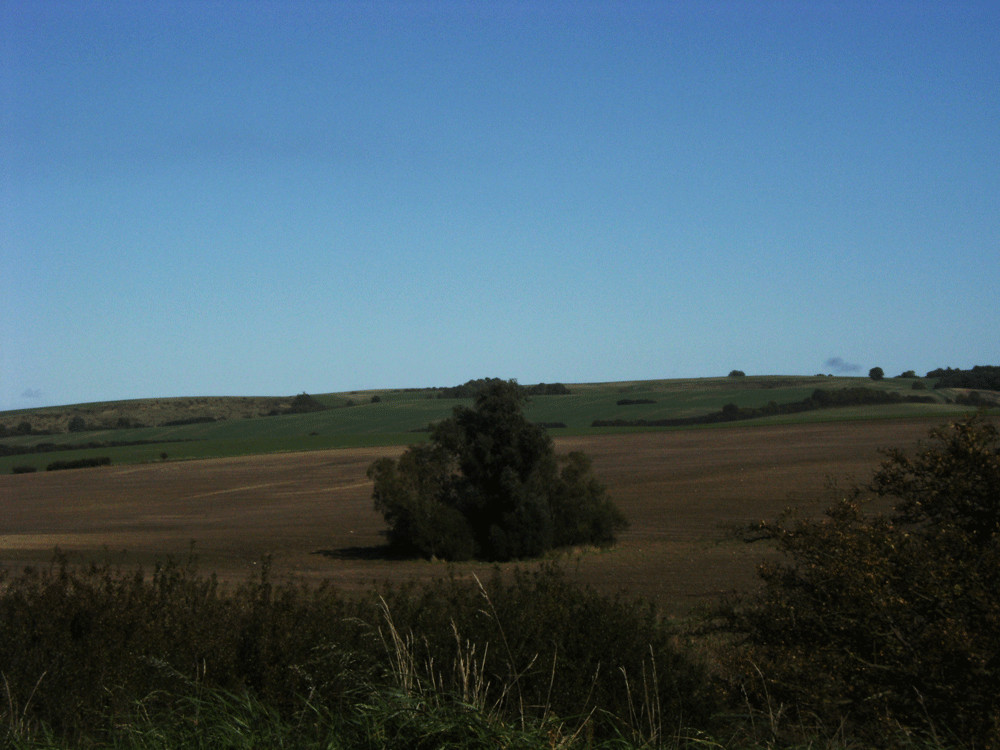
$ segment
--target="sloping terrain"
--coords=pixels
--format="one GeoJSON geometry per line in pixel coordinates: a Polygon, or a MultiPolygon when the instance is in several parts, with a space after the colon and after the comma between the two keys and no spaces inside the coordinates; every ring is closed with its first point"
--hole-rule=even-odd
{"type": "MultiPolygon", "coordinates": [[[[383,520],[373,509],[365,468],[378,456],[399,454],[401,447],[319,451],[0,476],[0,563],[10,567],[47,563],[57,545],[75,560],[110,557],[129,565],[188,555],[193,543],[202,567],[229,581],[241,581],[265,555],[272,555],[275,573],[313,579],[330,578],[352,589],[382,579],[400,580],[441,576],[450,570],[444,563],[388,559],[382,547],[383,520]]],[[[614,549],[568,551],[559,556],[572,575],[608,591],[623,589],[651,596],[668,609],[681,611],[731,588],[751,585],[761,550],[729,539],[725,526],[773,517],[789,504],[815,514],[829,503],[828,478],[845,485],[866,479],[880,460],[878,448],[914,446],[939,419],[909,419],[766,426],[734,425],[725,428],[557,438],[557,451],[584,450],[631,524],[614,549]]],[[[488,573],[492,566],[474,563],[454,567],[458,574],[488,573]]]]}

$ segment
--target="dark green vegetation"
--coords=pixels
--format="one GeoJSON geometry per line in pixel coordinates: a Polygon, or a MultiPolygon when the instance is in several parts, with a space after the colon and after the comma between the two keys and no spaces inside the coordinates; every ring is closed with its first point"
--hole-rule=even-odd
{"type": "Polygon", "coordinates": [[[935,388],[967,388],[1000,391],[1000,366],[976,366],[968,370],[948,368],[936,370],[928,373],[927,378],[937,378],[935,388]]]}
{"type": "Polygon", "coordinates": [[[480,389],[473,407],[456,406],[451,417],[434,425],[429,442],[412,446],[397,460],[383,457],[372,464],[367,475],[374,481],[375,507],[387,520],[391,545],[406,553],[452,560],[480,559],[500,561],[538,556],[549,549],[574,545],[607,545],[613,543],[616,532],[625,527],[625,521],[591,471],[589,459],[581,452],[570,453],[560,469],[551,438],[545,429],[527,420],[522,411],[527,396],[515,381],[493,380],[480,389]]]}
{"type": "MultiPolygon", "coordinates": [[[[766,586],[759,595],[730,609],[731,627],[745,639],[740,659],[758,671],[753,700],[787,706],[799,717],[814,717],[829,725],[836,723],[872,743],[896,726],[905,726],[984,748],[1000,747],[1000,438],[994,424],[974,419],[933,430],[931,443],[913,458],[893,449],[869,483],[854,490],[829,509],[824,520],[796,520],[790,516],[757,526],[754,533],[776,542],[786,562],[764,565],[759,572],[766,586]]],[[[752,676],[744,665],[742,677],[752,676]]]]}
{"type": "Polygon", "coordinates": [[[996,748],[1000,732],[1000,439],[995,425],[982,417],[943,426],[912,456],[891,449],[871,480],[852,489],[819,520],[785,517],[744,530],[782,555],[761,567],[761,591],[675,623],[641,600],[603,595],[569,582],[557,566],[494,575],[483,582],[450,575],[423,586],[381,585],[369,593],[347,594],[329,586],[271,582],[267,568],[231,592],[198,572],[194,562],[156,566],[151,575],[99,565],[74,570],[64,561],[0,579],[0,740],[14,747],[239,747],[430,748],[835,747],[996,748]]]}
{"type": "MultiPolygon", "coordinates": [[[[718,411],[692,417],[671,418],[655,420],[594,420],[592,427],[680,427],[713,424],[790,414],[796,414],[823,409],[835,409],[854,406],[875,406],[908,403],[935,403],[936,399],[931,396],[902,395],[898,392],[862,387],[835,389],[816,389],[807,399],[786,403],[771,401],[760,407],[741,407],[735,403],[727,403],[718,411]]],[[[618,406],[656,402],[642,399],[617,401],[618,406]]]]}
{"type": "MultiPolygon", "coordinates": [[[[581,726],[592,739],[631,738],[709,722],[715,696],[703,667],[677,646],[676,631],[640,602],[603,597],[568,584],[556,568],[516,575],[511,582],[445,579],[421,588],[384,587],[371,595],[348,597],[331,588],[272,584],[266,573],[227,593],[189,564],[166,563],[147,576],[100,566],[75,571],[58,562],[49,569],[30,571],[5,581],[0,600],[0,657],[7,693],[0,702],[0,736],[29,748],[33,739],[68,747],[128,742],[131,733],[166,734],[189,746],[218,719],[243,744],[265,728],[274,734],[258,747],[300,747],[437,747],[546,746],[550,738],[564,737],[567,746],[587,746],[570,738],[581,726]]],[[[219,747],[202,735],[203,747],[219,747]]]]}
{"type": "MultiPolygon", "coordinates": [[[[436,393],[436,398],[461,399],[476,399],[486,390],[504,381],[498,378],[483,378],[468,381],[462,385],[440,389],[436,393]]],[[[541,383],[531,386],[518,386],[524,396],[567,395],[571,392],[564,384],[558,383],[552,384],[541,383]]]]}
{"type": "Polygon", "coordinates": [[[56,461],[49,464],[46,468],[47,471],[52,471],[94,467],[111,465],[110,457],[103,457],[96,457],[86,458],[64,461],[56,461]]]}
{"type": "MultiPolygon", "coordinates": [[[[166,399],[90,404],[0,413],[0,473],[9,473],[13,466],[33,465],[41,471],[50,461],[109,455],[114,464],[158,461],[163,452],[174,460],[349,447],[410,444],[428,438],[428,425],[449,417],[454,405],[470,403],[469,399],[438,398],[444,389],[400,389],[309,396],[327,409],[291,414],[294,398],[208,398],[166,399]],[[79,416],[87,430],[70,433],[67,425],[79,416]]],[[[911,396],[914,386],[926,384],[934,403],[895,403],[846,406],[802,413],[763,413],[757,418],[771,423],[929,416],[952,416],[976,407],[966,390],[933,387],[937,380],[888,378],[875,382],[867,378],[772,376],[745,376],[696,379],[585,384],[570,384],[562,395],[538,395],[539,386],[530,386],[526,415],[534,423],[550,425],[555,435],[575,435],[655,428],[631,426],[593,428],[594,420],[643,420],[648,424],[667,419],[703,418],[730,403],[744,410],[804,401],[817,389],[829,391],[858,387],[911,396]],[[618,406],[620,399],[643,403],[618,406]]],[[[989,392],[980,401],[998,400],[989,392]]]]}

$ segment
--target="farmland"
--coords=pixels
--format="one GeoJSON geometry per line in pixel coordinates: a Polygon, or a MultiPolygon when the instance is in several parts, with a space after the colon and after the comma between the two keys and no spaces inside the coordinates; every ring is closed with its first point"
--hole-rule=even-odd
{"type": "MultiPolygon", "coordinates": [[[[310,413],[286,414],[291,398],[185,398],[115,402],[0,413],[6,436],[0,440],[0,474],[9,473],[15,465],[43,470],[52,461],[106,455],[115,464],[147,463],[167,458],[181,460],[268,454],[278,452],[403,445],[424,440],[427,424],[447,417],[455,405],[469,401],[437,397],[438,389],[405,389],[326,394],[315,397],[329,409],[310,413]],[[88,429],[69,432],[68,424],[78,418],[88,429]],[[18,424],[30,424],[32,434],[17,434],[18,424]],[[14,451],[37,450],[40,445],[45,451],[7,455],[14,451]]],[[[554,437],[598,435],[636,431],[632,428],[592,427],[594,420],[648,420],[699,417],[731,403],[743,408],[759,408],[770,402],[785,404],[809,397],[817,389],[841,389],[860,386],[905,396],[915,393],[912,379],[888,379],[875,383],[867,378],[769,376],[583,384],[572,384],[568,395],[534,397],[525,412],[530,420],[566,426],[549,428],[554,437]]],[[[948,402],[956,396],[952,390],[933,390],[921,390],[933,403],[904,403],[873,407],[848,407],[806,414],[774,415],[762,421],[767,424],[924,416],[945,416],[966,411],[948,402]]]]}
{"type": "MultiPolygon", "coordinates": [[[[271,732],[297,736],[307,730],[339,737],[398,736],[400,716],[419,738],[432,731],[468,737],[470,715],[488,732],[536,732],[538,748],[573,733],[565,746],[604,747],[577,737],[583,728],[554,717],[580,714],[595,739],[627,731],[633,746],[687,746],[657,722],[684,719],[702,736],[732,736],[724,747],[778,747],[771,733],[782,732],[791,747],[842,733],[839,715],[828,725],[773,719],[758,742],[757,712],[730,641],[699,629],[718,620],[698,611],[728,593],[757,587],[756,567],[775,547],[746,544],[735,530],[794,507],[800,516],[815,517],[845,490],[870,478],[887,446],[911,451],[947,418],[969,413],[939,390],[928,401],[843,406],[746,419],[764,404],[804,401],[825,378],[750,378],[577,385],[570,395],[536,397],[528,417],[547,424],[559,454],[583,450],[630,524],[613,547],[564,549],[539,560],[499,565],[395,558],[385,544],[385,521],[374,509],[366,469],[378,457],[399,455],[459,402],[423,390],[316,396],[331,409],[287,414],[287,399],[267,411],[235,413],[232,399],[179,399],[171,403],[86,405],[3,417],[38,425],[3,439],[9,467],[104,457],[110,466],[0,474],[0,568],[6,620],[5,684],[11,708],[0,716],[24,748],[51,730],[64,737],[159,736],[217,723],[251,746],[273,745],[271,732]],[[481,654],[475,668],[496,682],[447,724],[452,696],[467,696],[465,655],[481,654]],[[739,418],[684,428],[636,427],[634,421],[689,418],[721,411],[739,418]],[[648,668],[655,686],[636,713],[627,680],[648,668]],[[249,726],[262,727],[269,740],[249,740],[249,726]],[[119,426],[124,410],[146,426],[119,426]],[[611,429],[591,426],[595,418],[622,421],[611,429]],[[76,419],[72,432],[46,427],[76,419]],[[415,666],[418,649],[429,680],[415,666]],[[14,709],[27,694],[31,708],[14,709]]],[[[912,390],[905,381],[878,385],[887,392],[912,390]]]]}
{"type": "MultiPolygon", "coordinates": [[[[166,461],[70,471],[0,476],[0,561],[11,567],[46,563],[57,545],[76,559],[108,559],[128,565],[187,555],[193,545],[202,567],[231,582],[244,580],[266,555],[272,556],[275,573],[313,580],[328,578],[351,590],[382,580],[429,579],[445,573],[444,563],[388,559],[383,552],[382,519],[373,509],[364,469],[378,456],[400,454],[402,446],[315,450],[192,461],[166,461]]],[[[845,485],[866,478],[879,461],[879,447],[915,445],[939,419],[921,418],[764,425],[743,424],[696,430],[656,430],[627,434],[565,436],[556,438],[557,451],[583,450],[593,457],[596,471],[632,524],[614,549],[565,551],[560,557],[572,576],[605,591],[623,590],[652,597],[664,608],[678,613],[730,589],[750,585],[759,551],[730,538],[726,526],[772,517],[791,504],[813,514],[829,502],[828,479],[845,485]]],[[[491,566],[476,563],[458,566],[458,573],[488,572],[491,566]]]]}

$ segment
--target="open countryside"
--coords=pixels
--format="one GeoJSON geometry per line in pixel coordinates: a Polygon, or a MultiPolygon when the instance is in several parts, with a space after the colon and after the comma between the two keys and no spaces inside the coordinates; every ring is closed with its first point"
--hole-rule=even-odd
{"type": "MultiPolygon", "coordinates": [[[[52,429],[78,416],[97,427],[122,420],[190,423],[6,438],[5,445],[106,443],[111,446],[5,456],[0,467],[36,464],[39,473],[0,475],[0,561],[11,568],[48,563],[57,547],[78,561],[99,559],[130,565],[196,554],[202,568],[233,584],[245,579],[269,556],[275,573],[359,588],[380,580],[430,579],[445,573],[445,563],[391,559],[385,554],[384,521],[374,510],[365,469],[376,457],[400,455],[406,444],[424,439],[426,424],[446,416],[460,400],[435,398],[435,390],[332,394],[316,397],[328,410],[282,415],[292,400],[178,399],[160,402],[89,405],[3,415],[11,425],[28,418],[52,429]],[[113,466],[60,472],[41,472],[47,463],[75,455],[110,456],[113,466]],[[278,411],[276,416],[257,416],[265,408],[278,411]]],[[[913,390],[913,379],[750,377],[571,385],[567,395],[533,397],[526,412],[533,421],[567,426],[550,428],[559,454],[580,449],[593,458],[595,471],[631,524],[611,550],[566,550],[557,555],[573,576],[606,592],[623,590],[652,598],[666,610],[679,614],[724,592],[752,585],[759,549],[740,543],[731,527],[771,518],[791,505],[813,515],[832,502],[831,482],[846,486],[866,478],[879,463],[881,447],[911,448],[946,417],[969,411],[953,403],[958,391],[913,390]],[[688,429],[591,428],[594,419],[658,419],[711,413],[730,403],[749,408],[801,400],[818,388],[862,387],[904,394],[932,394],[932,402],[844,407],[688,429]]],[[[490,569],[484,562],[457,566],[465,573],[490,569]]]]}

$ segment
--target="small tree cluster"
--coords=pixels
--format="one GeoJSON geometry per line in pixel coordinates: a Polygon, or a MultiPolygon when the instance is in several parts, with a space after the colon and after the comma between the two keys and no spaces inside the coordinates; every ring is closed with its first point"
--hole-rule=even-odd
{"type": "Polygon", "coordinates": [[[408,553],[455,560],[473,558],[504,560],[536,556],[550,548],[579,544],[610,544],[626,521],[608,497],[604,486],[594,478],[589,459],[578,451],[561,460],[556,456],[552,441],[543,428],[528,421],[523,414],[524,392],[515,381],[492,380],[476,399],[474,407],[456,406],[451,417],[433,427],[430,443],[412,446],[397,460],[382,457],[368,468],[368,477],[374,480],[373,499],[389,525],[388,537],[393,546],[408,553]]]}

